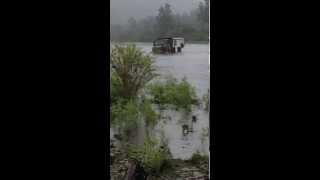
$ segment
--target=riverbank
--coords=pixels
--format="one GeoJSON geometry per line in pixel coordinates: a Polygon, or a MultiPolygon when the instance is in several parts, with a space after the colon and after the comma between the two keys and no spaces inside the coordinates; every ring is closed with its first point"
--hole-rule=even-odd
{"type": "MultiPolygon", "coordinates": [[[[205,180],[209,179],[208,164],[208,159],[206,158],[194,156],[196,157],[189,160],[170,159],[164,166],[161,174],[157,175],[147,175],[147,180],[205,180]]],[[[128,178],[127,175],[131,173],[133,174],[138,172],[132,172],[132,166],[134,161],[128,158],[125,152],[119,149],[112,145],[111,146],[111,157],[110,170],[111,180],[122,180],[128,178]]]]}

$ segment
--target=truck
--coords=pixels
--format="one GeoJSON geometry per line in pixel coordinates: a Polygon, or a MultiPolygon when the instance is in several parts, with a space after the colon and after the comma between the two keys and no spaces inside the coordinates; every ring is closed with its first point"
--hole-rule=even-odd
{"type": "Polygon", "coordinates": [[[163,37],[159,38],[154,41],[153,40],[153,45],[152,52],[156,54],[170,54],[181,53],[183,48],[185,47],[185,42],[184,38],[180,37],[163,37]]]}

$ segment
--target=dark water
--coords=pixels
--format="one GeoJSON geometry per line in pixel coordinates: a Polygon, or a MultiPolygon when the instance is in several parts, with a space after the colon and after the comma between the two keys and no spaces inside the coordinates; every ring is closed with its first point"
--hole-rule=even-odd
{"type": "MultiPolygon", "coordinates": [[[[172,111],[164,111],[165,116],[169,116],[171,118],[161,121],[156,127],[154,133],[157,137],[163,136],[167,141],[171,152],[174,158],[186,159],[191,157],[193,153],[198,152],[208,155],[209,153],[209,142],[208,137],[205,132],[209,126],[209,114],[202,109],[195,107],[190,115],[186,116],[184,113],[172,111]],[[193,132],[188,134],[187,136],[183,136],[182,131],[182,124],[188,124],[189,126],[193,126],[193,132]],[[192,123],[191,118],[192,115],[196,115],[198,120],[194,123],[192,123]]],[[[171,75],[179,79],[185,77],[196,89],[197,96],[201,98],[208,90],[210,86],[209,63],[209,44],[187,44],[181,54],[169,55],[154,55],[160,74],[165,75],[171,75]]],[[[143,49],[146,53],[151,53],[152,45],[151,43],[136,43],[137,46],[143,49]]],[[[139,144],[143,143],[144,133],[144,125],[140,124],[137,142],[139,144]]],[[[113,135],[113,131],[111,131],[111,139],[113,135]]]]}

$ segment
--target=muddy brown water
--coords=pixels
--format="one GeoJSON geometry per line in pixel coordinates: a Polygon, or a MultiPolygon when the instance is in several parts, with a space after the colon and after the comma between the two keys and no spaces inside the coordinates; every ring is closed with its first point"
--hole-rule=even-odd
{"type": "MultiPolygon", "coordinates": [[[[168,143],[169,149],[174,159],[189,159],[196,151],[204,155],[209,155],[209,137],[205,135],[204,130],[209,128],[209,113],[203,110],[203,108],[194,107],[190,115],[186,116],[185,113],[168,110],[163,112],[164,116],[169,117],[159,123],[153,132],[156,137],[164,136],[168,143]],[[188,124],[190,128],[193,125],[193,131],[184,136],[182,128],[182,124],[188,124]],[[197,121],[192,123],[192,115],[197,115],[197,121]]],[[[196,90],[197,96],[201,98],[208,90],[210,86],[209,63],[209,44],[186,44],[186,45],[181,54],[167,55],[154,55],[156,63],[160,74],[165,75],[171,75],[176,78],[180,79],[186,77],[188,82],[194,86],[196,90]]],[[[145,128],[144,124],[140,124],[137,130],[137,136],[135,139],[135,144],[142,144],[145,136],[145,128]]],[[[152,43],[134,43],[139,47],[143,49],[146,53],[151,53],[152,47],[152,43]]],[[[114,131],[111,127],[110,139],[114,139],[114,131]]]]}

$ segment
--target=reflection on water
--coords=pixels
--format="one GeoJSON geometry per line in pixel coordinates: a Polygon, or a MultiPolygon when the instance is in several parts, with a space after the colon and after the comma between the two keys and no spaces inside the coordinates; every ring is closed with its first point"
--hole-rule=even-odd
{"type": "MultiPolygon", "coordinates": [[[[167,110],[164,113],[167,118],[158,124],[155,128],[154,134],[160,137],[162,133],[167,140],[171,152],[174,158],[186,159],[191,157],[193,153],[198,151],[202,154],[209,154],[209,139],[203,135],[204,129],[209,128],[209,114],[203,110],[198,108],[193,108],[191,115],[186,115],[182,112],[178,112],[167,110]],[[183,134],[182,125],[187,124],[188,126],[193,128],[193,132],[189,132],[185,137],[183,134]],[[194,115],[198,118],[196,122],[192,122],[192,115],[194,115]]],[[[169,55],[155,55],[156,66],[158,66],[159,74],[166,75],[170,74],[179,79],[183,78],[185,76],[190,83],[196,88],[196,93],[200,99],[208,90],[210,86],[209,65],[209,48],[208,44],[186,44],[186,45],[181,54],[169,55]]],[[[136,43],[137,46],[141,48],[146,52],[151,53],[152,47],[152,43],[136,43]]],[[[140,142],[143,138],[143,135],[139,136],[140,142]]],[[[113,132],[111,129],[111,137],[113,136],[113,132]]],[[[140,135],[145,133],[141,132],[140,135]]]]}

